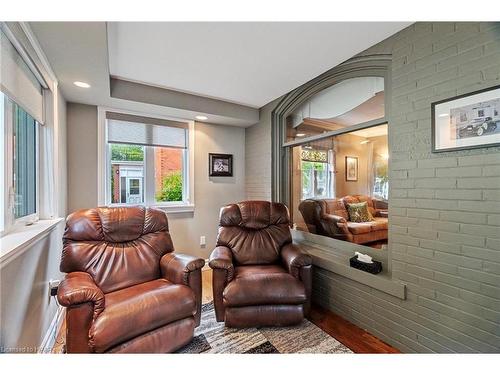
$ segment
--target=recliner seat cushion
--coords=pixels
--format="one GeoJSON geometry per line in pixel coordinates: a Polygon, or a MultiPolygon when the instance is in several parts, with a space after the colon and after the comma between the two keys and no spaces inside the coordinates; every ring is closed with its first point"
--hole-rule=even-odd
{"type": "Polygon", "coordinates": [[[164,279],[159,279],[140,284],[114,292],[105,295],[105,309],[96,319],[93,323],[90,330],[90,344],[96,352],[103,352],[112,347],[145,333],[172,322],[188,317],[192,317],[196,312],[195,295],[189,287],[172,283],[164,279]]]}
{"type": "Polygon", "coordinates": [[[373,231],[384,230],[388,230],[388,218],[380,217],[375,217],[373,222],[370,223],[373,231]]]}
{"type": "Polygon", "coordinates": [[[243,306],[266,305],[299,304],[305,303],[307,299],[305,289],[303,283],[291,275],[283,268],[277,265],[259,265],[257,266],[241,266],[235,268],[235,277],[227,286],[223,292],[223,297],[224,305],[228,307],[243,306]]]}

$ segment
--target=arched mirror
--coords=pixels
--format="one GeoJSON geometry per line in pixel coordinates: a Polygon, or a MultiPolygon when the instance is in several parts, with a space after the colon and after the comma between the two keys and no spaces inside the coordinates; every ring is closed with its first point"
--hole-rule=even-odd
{"type": "Polygon", "coordinates": [[[388,206],[389,183],[388,168],[389,156],[385,93],[385,71],[377,71],[372,74],[363,70],[346,75],[333,77],[329,85],[320,79],[317,84],[313,83],[292,94],[288,103],[286,98],[275,111],[275,121],[281,133],[281,146],[279,150],[280,166],[280,200],[288,204],[294,225],[297,230],[377,249],[386,249],[388,242],[388,206]]]}

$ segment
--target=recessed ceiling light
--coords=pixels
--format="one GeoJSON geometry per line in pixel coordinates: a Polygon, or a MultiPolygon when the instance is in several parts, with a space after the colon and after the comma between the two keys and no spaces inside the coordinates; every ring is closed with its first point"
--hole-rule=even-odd
{"type": "Polygon", "coordinates": [[[92,87],[88,83],[79,81],[75,81],[74,84],[76,86],[82,88],[88,88],[92,87]]]}
{"type": "Polygon", "coordinates": [[[297,132],[296,137],[302,137],[306,135],[305,133],[298,133],[297,132]]]}
{"type": "Polygon", "coordinates": [[[447,113],[441,113],[443,114],[439,114],[438,117],[447,117],[450,115],[447,113]]]}
{"type": "Polygon", "coordinates": [[[202,121],[208,120],[208,117],[203,115],[198,115],[194,117],[196,118],[195,119],[202,121]]]}
{"type": "Polygon", "coordinates": [[[370,140],[364,140],[359,142],[361,143],[359,144],[366,144],[370,142],[370,140]]]}

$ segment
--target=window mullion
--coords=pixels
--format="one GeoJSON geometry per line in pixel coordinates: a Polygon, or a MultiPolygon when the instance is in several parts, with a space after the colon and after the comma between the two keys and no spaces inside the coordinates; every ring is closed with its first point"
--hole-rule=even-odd
{"type": "Polygon", "coordinates": [[[144,177],[144,184],[143,188],[145,193],[144,199],[144,203],[149,206],[155,205],[155,158],[154,146],[145,146],[145,154],[144,177]]]}

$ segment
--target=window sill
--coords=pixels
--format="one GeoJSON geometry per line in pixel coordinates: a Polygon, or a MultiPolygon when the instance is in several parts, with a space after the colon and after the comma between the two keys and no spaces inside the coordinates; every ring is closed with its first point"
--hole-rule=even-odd
{"type": "Polygon", "coordinates": [[[0,263],[2,266],[21,254],[29,248],[32,244],[48,235],[56,226],[64,220],[62,217],[57,219],[47,220],[40,220],[33,224],[28,226],[22,226],[4,235],[0,240],[0,263]]]}
{"type": "MultiPolygon", "coordinates": [[[[315,237],[323,237],[312,234],[296,230],[292,230],[292,235],[293,241],[304,249],[313,259],[313,265],[335,273],[347,278],[381,291],[399,298],[403,300],[406,299],[406,285],[393,280],[387,270],[387,260],[383,265],[384,270],[380,273],[375,275],[350,267],[349,262],[349,258],[354,255],[354,251],[348,250],[343,250],[327,245],[323,238],[318,239],[315,237]]],[[[375,259],[381,260],[376,256],[365,246],[362,252],[367,253],[375,259]]],[[[347,249],[354,244],[349,243],[345,243],[347,249]]]]}
{"type": "Polygon", "coordinates": [[[187,213],[194,212],[195,208],[195,204],[180,204],[178,205],[153,205],[152,207],[162,210],[167,213],[187,213]]]}

